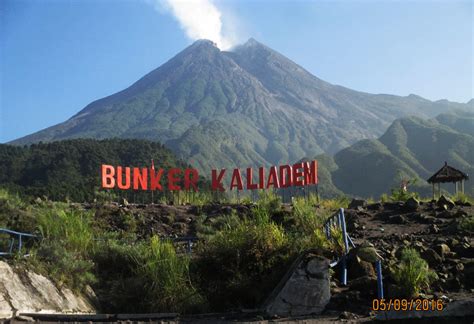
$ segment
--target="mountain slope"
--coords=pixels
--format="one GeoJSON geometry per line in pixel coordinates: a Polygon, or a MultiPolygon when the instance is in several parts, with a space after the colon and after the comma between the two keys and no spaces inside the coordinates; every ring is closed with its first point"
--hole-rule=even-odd
{"type": "Polygon", "coordinates": [[[158,140],[170,148],[180,157],[192,161],[203,171],[207,171],[212,167],[226,167],[284,163],[323,153],[333,153],[361,139],[379,137],[394,119],[413,114],[424,117],[431,117],[454,108],[465,108],[466,105],[442,101],[434,102],[412,95],[406,97],[368,94],[333,85],[317,78],[292,61],[273,50],[252,39],[230,52],[222,52],[209,41],[197,41],[170,60],[123,91],[91,103],[70,119],[62,123],[14,141],[13,144],[26,144],[74,138],[93,138],[100,139],[116,137],[158,140]]]}
{"type": "MultiPolygon", "coordinates": [[[[342,150],[334,156],[334,161],[337,167],[332,167],[330,182],[338,189],[348,194],[369,197],[377,197],[384,193],[390,193],[390,189],[399,186],[402,177],[407,179],[418,178],[418,183],[410,189],[418,191],[425,196],[430,195],[431,189],[426,180],[443,165],[444,161],[470,175],[474,174],[474,137],[470,135],[461,133],[438,122],[442,118],[451,119],[467,120],[471,113],[459,111],[450,116],[443,114],[432,120],[425,120],[415,117],[409,117],[396,120],[378,140],[366,140],[360,141],[348,148],[342,150]]],[[[474,185],[471,180],[466,182],[466,191],[474,195],[474,185]]],[[[442,186],[449,191],[453,191],[454,185],[446,184],[442,186]]],[[[474,124],[468,127],[467,133],[472,132],[474,124]]]]}

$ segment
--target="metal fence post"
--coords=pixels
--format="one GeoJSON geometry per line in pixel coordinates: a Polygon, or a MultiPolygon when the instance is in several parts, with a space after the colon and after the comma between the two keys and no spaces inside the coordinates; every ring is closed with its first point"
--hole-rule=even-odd
{"type": "Polygon", "coordinates": [[[379,299],[383,299],[384,298],[383,283],[382,271],[381,260],[377,260],[376,262],[377,278],[377,294],[379,299]]]}
{"type": "Polygon", "coordinates": [[[339,220],[342,231],[343,238],[344,242],[344,249],[345,247],[344,255],[342,259],[342,265],[343,269],[342,273],[343,279],[343,285],[347,285],[347,272],[346,255],[348,254],[349,250],[346,228],[344,213],[344,209],[340,207],[339,216],[339,220]]]}
{"type": "Polygon", "coordinates": [[[20,234],[21,235],[17,235],[19,236],[19,240],[18,251],[20,254],[22,247],[22,235],[20,234]]]}

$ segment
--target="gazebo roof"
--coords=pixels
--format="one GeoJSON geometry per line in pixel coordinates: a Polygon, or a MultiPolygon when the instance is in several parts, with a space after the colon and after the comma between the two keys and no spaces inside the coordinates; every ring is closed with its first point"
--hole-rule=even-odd
{"type": "Polygon", "coordinates": [[[450,166],[445,161],[445,165],[432,176],[428,179],[428,183],[438,183],[455,182],[469,179],[468,175],[465,173],[450,166]]]}

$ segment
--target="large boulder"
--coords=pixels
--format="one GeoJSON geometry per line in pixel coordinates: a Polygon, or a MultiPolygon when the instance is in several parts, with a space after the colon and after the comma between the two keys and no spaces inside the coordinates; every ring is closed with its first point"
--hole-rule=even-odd
{"type": "Polygon", "coordinates": [[[324,310],[330,299],[329,260],[317,255],[312,254],[312,252],[305,252],[294,262],[287,273],[267,299],[263,307],[266,313],[270,316],[303,316],[313,314],[319,314],[324,310]]]}
{"type": "MultiPolygon", "coordinates": [[[[38,312],[61,313],[95,313],[95,310],[88,298],[75,294],[71,290],[64,287],[60,288],[47,278],[43,276],[33,272],[25,270],[20,271],[13,268],[5,262],[0,261],[0,318],[9,318],[19,313],[34,313],[38,312]]],[[[93,294],[92,289],[89,293],[93,294]]]]}

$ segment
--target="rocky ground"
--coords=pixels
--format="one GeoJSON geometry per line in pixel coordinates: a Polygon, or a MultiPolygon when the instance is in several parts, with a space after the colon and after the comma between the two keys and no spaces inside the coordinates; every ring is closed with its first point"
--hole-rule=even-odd
{"type": "MultiPolygon", "coordinates": [[[[439,201],[423,202],[411,199],[406,202],[368,203],[362,200],[353,200],[345,212],[349,233],[357,246],[372,244],[383,259],[385,298],[396,297],[396,288],[390,274],[390,269],[397,261],[403,247],[414,247],[437,274],[438,278],[429,291],[424,291],[421,297],[432,299],[441,299],[446,303],[474,298],[474,234],[460,229],[459,223],[463,217],[474,214],[474,207],[469,204],[454,203],[443,197],[439,201]]],[[[176,206],[160,204],[150,205],[132,205],[125,202],[121,204],[112,204],[104,205],[96,211],[96,216],[106,224],[116,229],[128,230],[130,226],[134,226],[139,237],[153,234],[174,238],[196,236],[198,223],[212,223],[216,216],[236,214],[241,215],[249,215],[252,206],[239,204],[220,204],[201,206],[176,206]]],[[[324,314],[345,319],[363,319],[372,314],[371,310],[372,300],[376,297],[376,278],[373,264],[360,255],[357,247],[351,251],[348,264],[349,286],[342,286],[338,280],[339,274],[336,268],[331,284],[331,300],[324,314]]],[[[290,213],[291,205],[283,205],[282,213],[290,213]]],[[[98,206],[82,205],[86,209],[98,206]]]]}
{"type": "MultiPolygon", "coordinates": [[[[411,199],[405,203],[377,203],[368,205],[365,201],[353,201],[345,213],[348,224],[348,230],[356,245],[368,242],[372,244],[383,258],[383,263],[385,298],[395,298],[397,289],[390,275],[389,268],[397,262],[403,247],[414,247],[428,263],[431,269],[435,271],[438,277],[430,289],[419,297],[431,299],[442,299],[445,303],[474,297],[474,249],[473,242],[474,236],[470,233],[459,229],[459,223],[462,218],[474,214],[474,208],[468,204],[455,204],[447,199],[442,198],[439,202],[421,202],[411,199]]],[[[375,272],[373,266],[361,258],[357,258],[358,248],[350,252],[352,257],[348,267],[349,275],[349,287],[341,287],[337,282],[333,283],[333,297],[328,309],[349,311],[359,315],[369,314],[372,299],[376,297],[376,285],[375,272]]]]}

